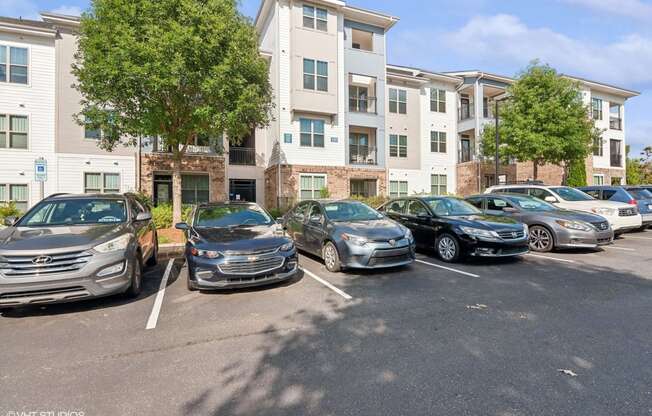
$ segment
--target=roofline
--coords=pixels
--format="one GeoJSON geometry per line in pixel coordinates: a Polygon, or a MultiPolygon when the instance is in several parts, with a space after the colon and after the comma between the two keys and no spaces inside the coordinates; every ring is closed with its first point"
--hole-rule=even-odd
{"type": "Polygon", "coordinates": [[[610,92],[613,92],[619,95],[629,98],[635,97],[641,95],[641,93],[637,91],[627,89],[609,84],[601,82],[590,80],[583,78],[569,75],[565,74],[561,74],[562,77],[573,80],[579,81],[583,83],[596,86],[604,89],[610,92]]]}
{"type": "Polygon", "coordinates": [[[463,78],[456,76],[448,75],[444,73],[440,73],[422,69],[420,68],[391,64],[387,64],[386,67],[388,69],[408,70],[413,72],[415,76],[422,75],[441,80],[448,82],[455,83],[459,84],[463,82],[463,78]]]}
{"type": "Polygon", "coordinates": [[[58,31],[53,27],[44,27],[29,24],[34,23],[43,24],[43,22],[25,19],[13,19],[15,22],[0,21],[0,31],[16,33],[43,37],[54,38],[58,31]]]}
{"type": "Polygon", "coordinates": [[[67,15],[63,14],[55,13],[47,11],[42,11],[39,13],[44,21],[49,23],[56,24],[72,26],[79,26],[81,20],[80,16],[67,15]]]}
{"type": "Polygon", "coordinates": [[[478,70],[467,70],[465,71],[449,71],[443,72],[444,74],[457,76],[468,77],[476,76],[478,77],[497,80],[502,82],[511,83],[515,82],[517,80],[510,77],[478,70]]]}

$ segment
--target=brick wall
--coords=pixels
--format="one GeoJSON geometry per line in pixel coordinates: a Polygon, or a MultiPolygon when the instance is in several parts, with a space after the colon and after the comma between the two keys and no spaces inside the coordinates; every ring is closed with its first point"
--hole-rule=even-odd
{"type": "MultiPolygon", "coordinates": [[[[495,165],[490,163],[485,163],[481,164],[476,161],[458,164],[456,169],[457,177],[457,190],[456,194],[460,196],[467,196],[483,192],[485,188],[485,175],[495,175],[495,165]],[[478,178],[478,168],[481,167],[480,178],[478,178]],[[480,187],[477,181],[480,180],[480,187]]],[[[517,170],[516,164],[502,165],[499,168],[499,175],[505,175],[508,183],[515,181],[517,170]]]]}
{"type": "Polygon", "coordinates": [[[623,179],[623,183],[626,176],[626,172],[625,169],[619,169],[597,168],[591,168],[593,169],[587,172],[587,180],[588,184],[593,184],[593,174],[604,174],[604,185],[611,185],[611,179],[617,177],[623,179]]]}
{"type": "MultiPolygon", "coordinates": [[[[564,168],[560,166],[552,164],[547,164],[538,167],[538,174],[536,179],[543,182],[547,185],[561,185],[564,180],[564,168]]],[[[516,181],[525,181],[534,179],[534,167],[533,162],[518,162],[516,165],[516,181]]]]}
{"type": "MultiPolygon", "coordinates": [[[[212,156],[186,155],[182,161],[182,165],[181,169],[182,173],[201,173],[209,175],[210,191],[210,196],[211,202],[222,201],[227,200],[226,186],[225,181],[226,175],[225,166],[225,159],[221,156],[212,156]]],[[[142,192],[151,197],[153,196],[154,174],[158,173],[171,174],[173,169],[173,161],[170,154],[160,153],[150,153],[142,155],[141,164],[141,172],[140,179],[142,192]]]]}

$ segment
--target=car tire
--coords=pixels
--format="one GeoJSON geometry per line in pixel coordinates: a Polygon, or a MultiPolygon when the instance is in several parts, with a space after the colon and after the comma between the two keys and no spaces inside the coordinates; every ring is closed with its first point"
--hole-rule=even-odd
{"type": "Polygon", "coordinates": [[[125,293],[126,296],[130,298],[135,298],[139,296],[142,291],[142,282],[143,268],[142,259],[139,253],[137,253],[134,262],[132,273],[130,286],[125,293]]]}
{"type": "Polygon", "coordinates": [[[157,259],[159,246],[157,234],[156,236],[155,234],[154,247],[152,254],[148,260],[147,260],[146,264],[148,267],[152,267],[156,266],[158,261],[157,259]]]}
{"type": "Polygon", "coordinates": [[[333,243],[329,241],[324,246],[322,250],[322,256],[327,270],[334,273],[338,272],[342,269],[338,252],[336,247],[333,243]]]}
{"type": "Polygon", "coordinates": [[[445,262],[452,263],[456,262],[460,259],[461,255],[461,247],[458,240],[450,234],[446,233],[437,238],[436,243],[435,250],[441,260],[445,262]]]}
{"type": "Polygon", "coordinates": [[[529,239],[528,243],[531,250],[537,252],[549,252],[553,250],[555,244],[554,239],[552,232],[545,227],[536,225],[529,228],[529,239]]]}

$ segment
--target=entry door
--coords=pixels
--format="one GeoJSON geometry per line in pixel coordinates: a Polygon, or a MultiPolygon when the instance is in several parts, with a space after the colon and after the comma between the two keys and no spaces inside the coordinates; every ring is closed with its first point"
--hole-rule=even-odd
{"type": "Polygon", "coordinates": [[[256,202],[256,180],[244,179],[230,179],[230,200],[237,200],[251,202],[256,202]]]}
{"type": "Polygon", "coordinates": [[[470,99],[467,97],[462,97],[460,101],[461,107],[461,112],[460,116],[461,120],[464,120],[470,118],[470,99]]]}
{"type": "Polygon", "coordinates": [[[154,180],[154,202],[156,206],[167,204],[172,204],[173,194],[172,181],[172,177],[169,175],[155,175],[154,180]]]}

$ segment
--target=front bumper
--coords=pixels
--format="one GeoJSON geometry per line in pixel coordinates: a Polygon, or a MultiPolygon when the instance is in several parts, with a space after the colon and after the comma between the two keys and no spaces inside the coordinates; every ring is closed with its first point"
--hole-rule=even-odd
{"type": "Polygon", "coordinates": [[[69,272],[12,277],[0,273],[0,307],[10,307],[40,304],[60,303],[106,296],[121,293],[127,290],[130,285],[134,262],[126,260],[131,257],[124,250],[119,252],[102,254],[94,253],[87,264],[78,270],[69,272]],[[124,265],[121,272],[105,276],[98,277],[98,273],[106,268],[120,263],[124,265]]]}
{"type": "Polygon", "coordinates": [[[416,255],[416,245],[405,238],[397,241],[393,246],[388,242],[370,242],[362,246],[360,246],[343,241],[338,244],[338,252],[340,256],[340,262],[344,268],[373,269],[398,267],[408,265],[414,262],[416,255]]]}
{"type": "Polygon", "coordinates": [[[256,256],[256,260],[252,260],[253,256],[242,256],[214,259],[209,259],[193,256],[187,253],[188,273],[190,287],[201,290],[214,290],[252,287],[266,285],[290,279],[297,274],[299,265],[297,251],[294,249],[288,253],[276,252],[268,255],[256,256]],[[251,264],[256,261],[272,262],[272,259],[276,259],[278,265],[262,268],[258,271],[254,268],[242,267],[241,271],[234,270],[233,264],[251,264]]]}
{"type": "Polygon", "coordinates": [[[513,240],[493,241],[488,241],[468,236],[462,236],[460,240],[462,247],[462,252],[474,257],[509,257],[527,254],[529,251],[528,237],[513,240]]]}
{"type": "Polygon", "coordinates": [[[642,215],[638,214],[631,216],[614,216],[606,217],[608,220],[614,232],[618,233],[622,233],[628,231],[634,230],[640,228],[643,224],[643,220],[642,215]]]}
{"type": "Polygon", "coordinates": [[[642,214],[642,225],[644,226],[648,226],[652,225],[652,213],[645,213],[647,214],[642,214]]]}
{"type": "Polygon", "coordinates": [[[595,248],[613,243],[614,235],[613,230],[599,231],[592,231],[588,232],[576,230],[565,229],[556,232],[556,248],[586,248],[590,249],[595,248]]]}

